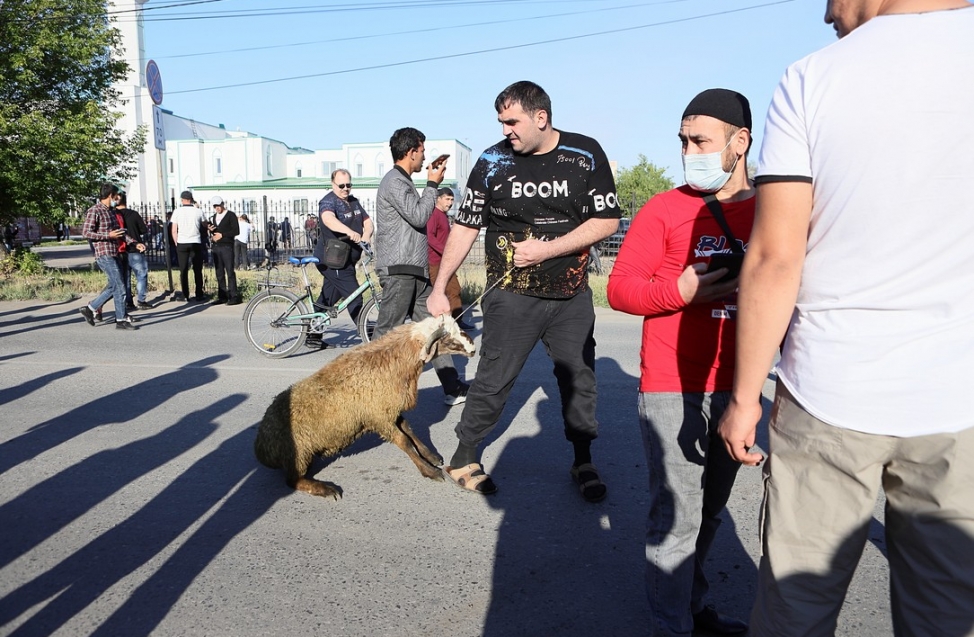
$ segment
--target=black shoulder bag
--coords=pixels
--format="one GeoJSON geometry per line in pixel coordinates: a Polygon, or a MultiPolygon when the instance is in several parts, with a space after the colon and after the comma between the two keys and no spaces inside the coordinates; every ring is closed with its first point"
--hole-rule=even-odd
{"type": "Polygon", "coordinates": [[[725,268],[729,271],[716,282],[724,282],[729,281],[739,276],[745,252],[731,231],[724,215],[720,204],[713,193],[708,193],[703,199],[708,209],[719,225],[730,243],[731,253],[716,253],[711,255],[708,271],[725,268]]]}

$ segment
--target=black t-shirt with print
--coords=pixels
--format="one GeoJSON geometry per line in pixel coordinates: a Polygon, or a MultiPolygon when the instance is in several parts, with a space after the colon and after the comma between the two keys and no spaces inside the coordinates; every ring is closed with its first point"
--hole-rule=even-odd
{"type": "Polygon", "coordinates": [[[614,180],[604,152],[595,139],[561,130],[558,146],[551,152],[539,155],[515,155],[507,139],[491,147],[480,156],[469,177],[465,194],[456,216],[456,222],[467,227],[486,227],[485,246],[488,286],[504,276],[498,287],[515,293],[544,298],[569,298],[587,289],[588,251],[551,259],[530,267],[513,269],[513,249],[510,242],[529,238],[551,240],[569,233],[590,218],[617,218],[621,216],[617,201],[614,180]]]}
{"type": "Polygon", "coordinates": [[[350,194],[344,201],[333,192],[329,192],[319,201],[319,212],[318,225],[319,237],[313,252],[314,256],[318,257],[320,262],[324,263],[324,247],[327,239],[341,239],[351,246],[353,253],[352,263],[357,262],[362,249],[358,244],[354,244],[346,235],[338,236],[321,221],[321,214],[325,211],[331,211],[336,217],[340,221],[352,230],[360,234],[364,232],[364,221],[370,217],[357,198],[350,194]]]}

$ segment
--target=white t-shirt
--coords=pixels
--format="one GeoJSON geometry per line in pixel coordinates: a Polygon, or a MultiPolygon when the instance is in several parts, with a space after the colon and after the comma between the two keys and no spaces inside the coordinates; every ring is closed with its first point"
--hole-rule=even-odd
{"type": "Polygon", "coordinates": [[[234,238],[238,241],[244,244],[248,244],[252,227],[251,224],[241,219],[238,219],[239,231],[238,235],[234,238]]]}
{"type": "Polygon", "coordinates": [[[176,244],[182,244],[201,243],[200,226],[204,220],[204,215],[202,211],[194,206],[183,205],[174,211],[171,218],[171,222],[176,225],[177,229],[176,244]]]}
{"type": "Polygon", "coordinates": [[[757,174],[757,182],[809,180],[813,188],[813,208],[799,295],[779,367],[779,377],[809,413],[832,425],[863,432],[907,437],[963,430],[974,425],[974,415],[966,409],[974,364],[974,123],[974,8],[876,17],[841,40],[792,65],[784,75],[769,110],[757,174]]]}

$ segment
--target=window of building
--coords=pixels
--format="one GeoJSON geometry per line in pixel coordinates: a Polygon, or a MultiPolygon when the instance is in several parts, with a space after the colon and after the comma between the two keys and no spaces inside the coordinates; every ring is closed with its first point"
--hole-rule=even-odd
{"type": "Polygon", "coordinates": [[[213,158],[214,174],[217,176],[222,176],[222,168],[223,170],[222,161],[222,154],[218,151],[213,151],[213,158]]]}
{"type": "Polygon", "coordinates": [[[269,147],[266,152],[266,176],[273,176],[272,169],[272,164],[273,156],[272,151],[269,147]]]}
{"type": "Polygon", "coordinates": [[[170,157],[168,161],[169,165],[169,173],[172,174],[174,173],[174,160],[170,157]]]}
{"type": "Polygon", "coordinates": [[[298,161],[295,165],[296,177],[301,179],[302,175],[302,164],[298,161]]]}

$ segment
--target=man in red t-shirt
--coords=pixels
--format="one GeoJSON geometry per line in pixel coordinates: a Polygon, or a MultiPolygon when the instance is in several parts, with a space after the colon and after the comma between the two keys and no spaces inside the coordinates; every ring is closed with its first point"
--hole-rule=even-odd
{"type": "Polygon", "coordinates": [[[709,89],[695,97],[683,113],[680,131],[686,185],[653,197],[636,215],[623,243],[609,279],[607,298],[614,309],[644,317],[640,360],[641,375],[638,411],[648,463],[650,515],[647,536],[647,590],[655,634],[676,635],[702,630],[718,634],[739,634],[748,630],[745,622],[718,614],[706,598],[708,585],[702,569],[740,465],[730,458],[716,427],[729,401],[733,375],[737,277],[726,268],[710,268],[712,254],[731,260],[746,249],[754,216],[754,188],[746,174],[747,152],[751,142],[751,116],[748,101],[740,94],[724,89],[709,89]]]}

